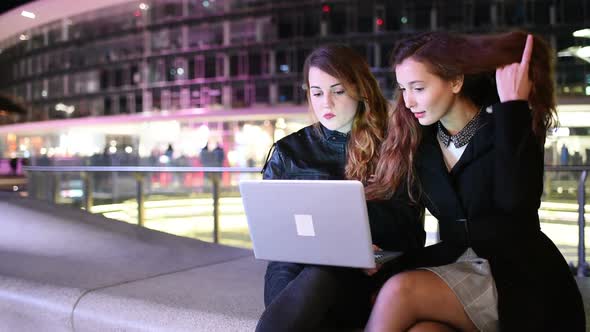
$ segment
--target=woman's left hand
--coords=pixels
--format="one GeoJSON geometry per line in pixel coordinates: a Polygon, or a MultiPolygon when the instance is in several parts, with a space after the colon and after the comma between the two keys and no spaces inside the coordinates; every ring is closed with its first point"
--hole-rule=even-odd
{"type": "MultiPolygon", "coordinates": [[[[367,269],[363,269],[366,275],[371,276],[380,270],[381,264],[377,264],[375,268],[367,269]]],[[[374,252],[382,251],[382,249],[376,245],[374,244],[372,245],[374,252]]]]}
{"type": "Polygon", "coordinates": [[[514,63],[496,69],[496,81],[498,94],[501,102],[504,102],[514,100],[528,100],[530,92],[532,87],[532,83],[529,77],[529,65],[533,48],[533,37],[530,33],[527,37],[526,42],[521,61],[520,63],[514,63]]]}

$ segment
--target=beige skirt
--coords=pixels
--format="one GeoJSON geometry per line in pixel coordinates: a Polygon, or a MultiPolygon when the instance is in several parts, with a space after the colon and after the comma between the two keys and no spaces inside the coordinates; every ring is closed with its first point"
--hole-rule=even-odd
{"type": "Polygon", "coordinates": [[[489,332],[494,332],[499,331],[499,326],[497,304],[497,293],[495,283],[491,273],[489,262],[485,259],[478,257],[472,249],[468,248],[457,260],[456,262],[448,265],[423,268],[436,274],[448,284],[462,304],[466,313],[480,331],[489,332]]]}

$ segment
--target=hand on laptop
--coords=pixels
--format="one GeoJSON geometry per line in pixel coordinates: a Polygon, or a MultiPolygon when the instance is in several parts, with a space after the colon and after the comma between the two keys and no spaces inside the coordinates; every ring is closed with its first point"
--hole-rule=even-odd
{"type": "MultiPolygon", "coordinates": [[[[371,276],[377,272],[381,267],[381,264],[377,264],[375,268],[369,269],[363,269],[365,273],[369,276],[371,276]]],[[[382,249],[374,244],[373,245],[373,249],[375,252],[382,251],[382,249]]]]}

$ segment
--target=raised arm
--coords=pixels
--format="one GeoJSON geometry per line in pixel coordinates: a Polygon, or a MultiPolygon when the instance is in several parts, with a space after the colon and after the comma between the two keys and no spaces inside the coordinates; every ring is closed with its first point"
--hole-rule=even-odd
{"type": "Polygon", "coordinates": [[[528,208],[538,208],[539,201],[542,190],[543,164],[543,148],[532,129],[532,116],[528,101],[532,86],[529,76],[529,64],[533,47],[533,35],[528,35],[520,63],[514,63],[497,69],[496,74],[497,91],[502,103],[494,106],[495,144],[495,167],[496,171],[494,192],[497,205],[506,213],[513,213],[528,208]]]}

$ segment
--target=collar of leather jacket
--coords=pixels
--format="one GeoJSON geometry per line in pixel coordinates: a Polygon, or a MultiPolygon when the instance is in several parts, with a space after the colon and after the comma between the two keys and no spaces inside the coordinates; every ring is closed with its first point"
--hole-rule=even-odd
{"type": "Polygon", "coordinates": [[[330,130],[325,127],[320,123],[319,124],[320,130],[324,138],[329,141],[338,142],[344,142],[348,141],[349,133],[344,134],[335,130],[330,130]]]}

